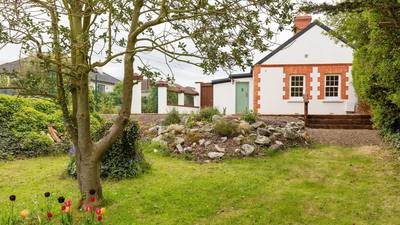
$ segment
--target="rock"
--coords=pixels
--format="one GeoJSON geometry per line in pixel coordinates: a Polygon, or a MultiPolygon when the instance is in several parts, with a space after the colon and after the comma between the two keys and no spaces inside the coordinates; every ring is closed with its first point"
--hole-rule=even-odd
{"type": "Polygon", "coordinates": [[[260,135],[258,135],[255,141],[256,144],[263,145],[268,145],[271,141],[268,137],[260,135]]]}
{"type": "Polygon", "coordinates": [[[165,128],[160,126],[158,129],[158,135],[160,135],[168,132],[169,131],[165,128]]]}
{"type": "Polygon", "coordinates": [[[167,130],[170,131],[174,131],[176,133],[182,133],[184,131],[185,127],[184,125],[174,124],[170,124],[172,125],[169,125],[167,130]]]}
{"type": "Polygon", "coordinates": [[[182,145],[178,144],[177,146],[176,144],[176,149],[177,149],[179,153],[184,153],[184,147],[183,149],[182,145]]]}
{"type": "Polygon", "coordinates": [[[212,122],[215,122],[213,123],[217,122],[223,118],[219,115],[213,115],[212,118],[212,122]]]}
{"type": "Polygon", "coordinates": [[[210,158],[213,159],[220,158],[224,156],[224,153],[220,152],[210,152],[206,155],[210,158]]]}
{"type": "Polygon", "coordinates": [[[201,127],[201,131],[204,132],[208,133],[212,131],[213,131],[213,126],[211,125],[207,125],[209,124],[205,125],[201,127]]]}
{"type": "Polygon", "coordinates": [[[259,127],[257,130],[257,134],[263,136],[269,136],[270,134],[269,130],[266,128],[259,127]]]}
{"type": "Polygon", "coordinates": [[[229,138],[226,137],[221,137],[221,142],[223,143],[229,138]]]}
{"type": "Polygon", "coordinates": [[[240,145],[242,140],[243,140],[244,137],[241,135],[238,136],[233,138],[234,143],[238,145],[240,145]]]}
{"type": "Polygon", "coordinates": [[[247,133],[251,131],[252,127],[250,124],[245,121],[241,121],[239,124],[239,128],[242,132],[243,129],[244,133],[247,133]]]}
{"type": "Polygon", "coordinates": [[[199,132],[199,129],[197,128],[193,128],[188,131],[191,133],[195,133],[199,132]]]}
{"type": "Polygon", "coordinates": [[[254,146],[247,144],[243,144],[241,147],[241,151],[240,151],[242,155],[247,156],[253,153],[255,149],[254,146]]]}
{"type": "Polygon", "coordinates": [[[192,151],[192,147],[185,147],[184,150],[184,152],[191,152],[192,151]]]}
{"type": "Polygon", "coordinates": [[[193,143],[192,143],[191,147],[196,147],[197,145],[197,143],[195,142],[193,143]]]}
{"type": "Polygon", "coordinates": [[[218,145],[214,145],[214,146],[216,150],[216,151],[221,152],[225,152],[225,148],[219,147],[218,145]]]}
{"type": "Polygon", "coordinates": [[[204,144],[205,147],[209,146],[211,143],[211,141],[206,141],[204,144]]]}
{"type": "Polygon", "coordinates": [[[199,142],[200,147],[201,146],[206,142],[205,139],[200,139],[199,142]]]}
{"type": "Polygon", "coordinates": [[[162,135],[158,135],[158,136],[152,139],[152,141],[156,142],[160,142],[162,140],[163,136],[162,135]]]}
{"type": "Polygon", "coordinates": [[[155,132],[159,130],[161,126],[157,125],[158,126],[154,126],[148,129],[149,132],[155,132]]]}
{"type": "Polygon", "coordinates": [[[238,153],[242,150],[240,149],[235,149],[234,152],[236,153],[238,153]]]}
{"type": "Polygon", "coordinates": [[[280,141],[275,141],[275,143],[268,148],[271,150],[278,150],[282,148],[283,147],[283,143],[280,141]]]}
{"type": "Polygon", "coordinates": [[[175,140],[175,145],[179,145],[177,144],[182,145],[185,141],[185,139],[181,137],[176,137],[175,140]]]}
{"type": "Polygon", "coordinates": [[[262,121],[258,121],[254,123],[251,125],[254,129],[256,129],[260,127],[264,127],[267,125],[262,121]]]}
{"type": "Polygon", "coordinates": [[[283,137],[287,139],[293,140],[297,138],[297,134],[290,129],[286,129],[283,134],[283,137]]]}

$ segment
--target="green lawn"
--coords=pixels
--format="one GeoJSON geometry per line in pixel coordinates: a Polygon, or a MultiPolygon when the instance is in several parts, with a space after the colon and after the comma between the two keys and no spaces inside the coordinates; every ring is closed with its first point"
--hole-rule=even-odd
{"type": "MultiPolygon", "coordinates": [[[[217,163],[199,165],[195,163],[151,154],[146,154],[152,165],[152,170],[139,178],[120,182],[106,181],[104,187],[107,211],[106,220],[108,224],[281,224],[400,224],[400,184],[397,164],[387,157],[365,150],[334,147],[320,147],[309,150],[298,149],[260,159],[233,160],[217,163]]],[[[4,210],[4,206],[9,194],[16,193],[19,207],[32,207],[32,199],[46,191],[56,192],[68,196],[77,196],[77,186],[75,181],[62,175],[67,162],[67,157],[47,157],[35,159],[0,163],[0,210],[4,210]],[[23,206],[21,202],[26,202],[27,206],[23,206]]]]}

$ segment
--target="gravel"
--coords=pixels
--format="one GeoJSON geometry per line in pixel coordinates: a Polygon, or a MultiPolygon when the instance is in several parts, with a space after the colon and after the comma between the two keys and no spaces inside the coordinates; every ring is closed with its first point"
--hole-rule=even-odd
{"type": "Polygon", "coordinates": [[[316,143],[321,144],[330,144],[334,145],[354,147],[355,146],[380,145],[382,145],[382,141],[377,130],[355,129],[312,129],[308,128],[306,130],[308,134],[316,143]]]}

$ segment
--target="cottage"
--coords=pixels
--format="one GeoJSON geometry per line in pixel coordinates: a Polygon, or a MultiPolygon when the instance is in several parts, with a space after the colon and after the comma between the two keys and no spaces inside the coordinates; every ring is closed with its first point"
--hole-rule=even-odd
{"type": "MultiPolygon", "coordinates": [[[[304,109],[303,105],[304,97],[309,98],[309,114],[334,114],[341,115],[356,112],[357,100],[352,81],[352,73],[353,49],[341,38],[334,38],[328,33],[332,30],[318,21],[311,22],[311,16],[298,16],[294,18],[295,33],[292,37],[253,66],[250,73],[244,74],[233,74],[224,79],[214,80],[211,83],[213,95],[212,105],[228,114],[240,113],[249,110],[253,110],[260,114],[271,115],[284,115],[303,114],[304,109]]],[[[199,90],[208,84],[200,84],[199,90]]],[[[202,103],[209,102],[201,99],[202,103]]],[[[206,94],[201,93],[201,98],[206,94]]]]}

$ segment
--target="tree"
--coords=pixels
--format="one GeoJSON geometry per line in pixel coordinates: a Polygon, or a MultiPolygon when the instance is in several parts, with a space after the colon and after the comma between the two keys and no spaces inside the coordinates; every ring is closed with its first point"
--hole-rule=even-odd
{"type": "Polygon", "coordinates": [[[268,50],[268,42],[274,34],[270,23],[288,24],[291,19],[290,13],[292,6],[289,0],[253,0],[249,1],[227,0],[214,1],[196,0],[171,1],[165,0],[123,0],[119,1],[95,0],[1,0],[0,17],[2,21],[0,29],[0,39],[3,44],[16,43],[22,44],[23,51],[36,54],[43,62],[54,64],[57,87],[57,100],[63,111],[64,122],[76,148],[77,175],[82,199],[82,207],[87,203],[86,197],[90,190],[95,190],[97,199],[103,199],[99,168],[101,157],[122,131],[129,119],[131,111],[132,88],[134,84],[134,68],[137,67],[141,74],[150,77],[160,75],[145,64],[136,65],[142,61],[140,57],[142,53],[157,52],[165,57],[167,63],[174,61],[182,62],[201,67],[206,74],[215,72],[219,67],[228,70],[236,66],[245,67],[251,65],[251,49],[263,51],[268,50]],[[95,142],[90,138],[89,93],[89,72],[114,60],[121,60],[122,56],[124,72],[121,109],[109,131],[99,140],[95,142]],[[72,98],[72,108],[68,108],[67,99],[68,91],[72,98]],[[105,57],[96,60],[92,57],[95,53],[105,57]],[[64,77],[68,77],[68,83],[64,82],[64,77]]]}
{"type": "Polygon", "coordinates": [[[359,98],[367,102],[371,107],[375,126],[380,128],[385,137],[389,139],[396,147],[400,149],[400,2],[396,0],[373,0],[353,1],[347,0],[336,4],[314,4],[310,3],[304,6],[303,10],[315,12],[323,12],[329,15],[330,22],[336,29],[335,33],[344,36],[355,49],[354,56],[353,69],[354,85],[359,98]]]}

